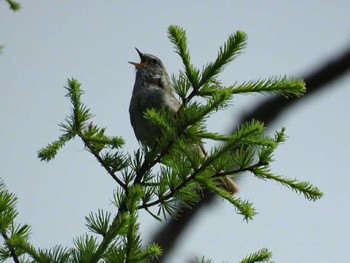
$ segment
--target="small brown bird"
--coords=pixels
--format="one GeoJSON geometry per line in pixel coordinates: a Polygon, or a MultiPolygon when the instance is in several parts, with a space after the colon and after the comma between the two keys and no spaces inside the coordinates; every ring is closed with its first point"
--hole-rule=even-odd
{"type": "MultiPolygon", "coordinates": [[[[177,112],[181,104],[175,97],[172,89],[170,80],[165,67],[159,58],[149,54],[142,53],[136,48],[137,51],[141,60],[139,63],[133,62],[128,62],[136,67],[136,77],[129,108],[130,119],[136,138],[143,144],[151,148],[155,147],[157,139],[159,139],[161,135],[161,130],[156,126],[152,124],[143,116],[147,109],[165,109],[173,112],[177,112]]],[[[231,193],[234,194],[238,192],[238,188],[235,182],[230,178],[226,176],[221,178],[224,188],[231,193]]],[[[193,147],[198,150],[203,159],[207,156],[202,144],[193,147]]]]}

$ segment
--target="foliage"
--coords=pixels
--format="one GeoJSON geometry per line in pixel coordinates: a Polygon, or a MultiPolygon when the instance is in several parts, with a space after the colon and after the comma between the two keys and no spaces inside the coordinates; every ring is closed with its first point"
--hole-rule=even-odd
{"type": "MultiPolygon", "coordinates": [[[[207,64],[200,70],[191,63],[185,31],[177,26],[170,26],[168,32],[169,38],[183,62],[184,68],[177,77],[172,75],[173,88],[183,103],[175,116],[163,110],[158,111],[151,109],[146,112],[146,118],[162,128],[163,134],[154,150],[144,147],[133,154],[123,151],[124,140],[118,136],[110,136],[106,134],[106,128],[97,127],[91,120],[93,116],[90,110],[82,101],[83,92],[77,79],[69,79],[65,89],[72,105],[70,113],[60,125],[62,132],[59,138],[38,151],[38,157],[43,161],[52,161],[61,148],[72,139],[80,138],[86,148],[109,174],[116,184],[116,189],[113,199],[118,212],[114,214],[99,210],[86,216],[86,225],[91,233],[83,235],[75,239],[73,248],[65,248],[58,246],[48,250],[36,249],[28,243],[29,227],[16,225],[13,222],[17,214],[15,207],[16,198],[1,186],[0,215],[0,229],[5,242],[0,251],[0,259],[13,258],[16,263],[19,258],[30,258],[36,262],[147,262],[161,255],[161,248],[154,243],[143,248],[138,226],[138,210],[145,210],[157,220],[163,220],[169,216],[176,217],[183,207],[192,207],[202,198],[201,191],[207,189],[231,203],[244,220],[250,221],[256,213],[252,203],[232,195],[220,186],[220,178],[226,176],[234,178],[245,173],[250,173],[260,179],[276,181],[303,195],[309,200],[315,201],[322,196],[322,192],[308,182],[303,182],[273,174],[270,170],[274,150],[285,140],[285,129],[281,128],[273,137],[266,134],[266,128],[262,122],[254,120],[244,123],[232,134],[220,134],[208,131],[206,123],[208,117],[229,107],[234,96],[249,93],[277,94],[287,98],[301,96],[305,91],[305,85],[302,80],[285,77],[275,77],[225,86],[220,83],[219,76],[223,69],[241,53],[246,44],[246,34],[239,31],[229,36],[227,41],[220,47],[217,57],[214,61],[207,64]],[[219,145],[212,148],[204,160],[193,149],[193,145],[187,142],[200,143],[203,139],[217,141],[219,145]]],[[[244,258],[241,263],[264,262],[271,259],[271,253],[265,248],[244,258]]],[[[212,262],[204,259],[199,262],[212,262]]]]}
{"type": "Polygon", "coordinates": [[[257,252],[253,253],[246,257],[242,260],[241,259],[240,263],[247,263],[264,262],[271,262],[270,260],[272,256],[272,253],[265,248],[263,248],[257,252]]]}
{"type": "Polygon", "coordinates": [[[18,2],[11,0],[6,0],[6,1],[9,5],[11,10],[16,11],[18,11],[21,7],[21,6],[18,2]]]}

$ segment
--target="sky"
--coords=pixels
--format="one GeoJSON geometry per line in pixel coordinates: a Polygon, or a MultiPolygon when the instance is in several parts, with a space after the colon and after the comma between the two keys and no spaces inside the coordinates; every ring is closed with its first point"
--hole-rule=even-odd
{"type": "MultiPolygon", "coordinates": [[[[111,202],[114,188],[113,181],[89,153],[85,151],[82,142],[75,140],[68,143],[51,163],[40,162],[36,155],[38,150],[54,140],[60,135],[59,125],[70,112],[69,102],[64,96],[67,79],[73,77],[79,80],[85,93],[83,99],[94,114],[93,122],[107,129],[108,134],[122,136],[126,141],[124,150],[131,153],[139,147],[129,121],[128,108],[135,76],[134,68],[126,61],[139,61],[134,48],[160,57],[170,73],[178,73],[182,68],[181,62],[167,36],[167,27],[172,24],[182,26],[187,32],[192,63],[199,68],[215,58],[219,47],[231,33],[240,30],[248,34],[248,44],[245,50],[221,75],[222,82],[228,85],[236,82],[282,75],[303,77],[349,46],[350,38],[349,1],[279,1],[275,0],[257,1],[151,1],[137,2],[77,0],[73,1],[20,1],[23,8],[18,12],[11,12],[4,0],[0,2],[0,45],[5,46],[0,57],[0,175],[9,190],[18,196],[19,222],[31,224],[32,230],[31,241],[36,247],[47,248],[59,244],[70,247],[74,238],[86,232],[85,216],[99,208],[116,212],[111,202]]],[[[273,252],[275,262],[346,262],[348,258],[348,238],[350,234],[348,152],[350,144],[348,136],[350,126],[348,120],[350,75],[346,74],[317,95],[306,99],[285,113],[268,128],[271,133],[282,126],[287,128],[288,139],[276,152],[272,169],[276,174],[311,182],[326,194],[320,201],[312,202],[273,181],[261,181],[246,173],[240,182],[240,197],[252,201],[259,214],[249,223],[244,222],[231,205],[220,199],[196,216],[168,262],[187,262],[195,257],[206,257],[218,262],[237,262],[245,256],[264,247],[273,252]]],[[[236,96],[232,107],[210,118],[208,126],[211,131],[226,132],[264,96],[236,96]]],[[[146,243],[160,225],[146,213],[140,213],[141,232],[146,243]]]]}

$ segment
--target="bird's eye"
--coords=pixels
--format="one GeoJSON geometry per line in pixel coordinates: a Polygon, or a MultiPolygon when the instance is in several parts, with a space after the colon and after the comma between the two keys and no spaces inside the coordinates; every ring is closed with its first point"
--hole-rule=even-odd
{"type": "Polygon", "coordinates": [[[149,61],[153,64],[157,64],[157,60],[153,59],[152,59],[149,61]]]}

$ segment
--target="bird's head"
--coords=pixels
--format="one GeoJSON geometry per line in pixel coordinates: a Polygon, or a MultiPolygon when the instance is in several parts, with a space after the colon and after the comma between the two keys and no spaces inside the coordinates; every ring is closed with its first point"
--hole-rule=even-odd
{"type": "Polygon", "coordinates": [[[139,55],[141,61],[137,63],[138,62],[131,62],[129,61],[130,64],[134,65],[137,71],[145,72],[152,75],[160,75],[166,74],[166,70],[163,64],[160,59],[155,56],[148,54],[143,53],[141,52],[136,48],[135,48],[139,55]]]}

